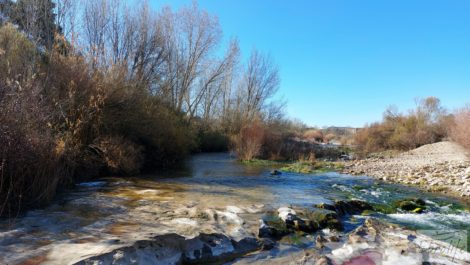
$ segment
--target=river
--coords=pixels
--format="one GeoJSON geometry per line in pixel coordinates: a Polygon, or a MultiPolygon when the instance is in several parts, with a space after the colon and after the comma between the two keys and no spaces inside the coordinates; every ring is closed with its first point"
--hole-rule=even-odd
{"type": "MultiPolygon", "coordinates": [[[[108,252],[136,241],[173,233],[189,238],[196,236],[200,233],[220,233],[237,240],[250,236],[257,236],[260,218],[268,211],[274,211],[280,207],[312,208],[314,204],[329,203],[339,200],[359,199],[376,204],[390,204],[394,201],[410,197],[423,198],[428,206],[424,213],[397,212],[392,214],[370,213],[374,218],[397,224],[402,227],[422,231],[450,230],[467,231],[470,227],[470,215],[467,204],[454,199],[425,192],[409,187],[382,183],[366,176],[353,176],[334,173],[304,174],[286,173],[270,176],[270,167],[243,165],[226,153],[193,155],[180,169],[162,172],[158,174],[127,178],[110,177],[91,182],[77,184],[75,189],[59,196],[51,205],[43,209],[33,210],[15,218],[0,221],[0,264],[72,264],[87,258],[108,252]]],[[[273,250],[258,253],[245,258],[251,262],[303,251],[314,246],[314,236],[304,236],[293,240],[281,240],[273,250]]],[[[343,220],[346,233],[360,226],[367,217],[360,215],[343,220]]],[[[465,234],[462,241],[469,240],[465,234]]]]}

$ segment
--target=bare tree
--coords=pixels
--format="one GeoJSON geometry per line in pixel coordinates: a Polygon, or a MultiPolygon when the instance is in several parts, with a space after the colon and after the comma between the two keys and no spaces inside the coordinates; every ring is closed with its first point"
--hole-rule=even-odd
{"type": "Polygon", "coordinates": [[[144,4],[139,11],[139,15],[134,23],[136,27],[136,32],[134,37],[135,42],[132,48],[132,55],[130,69],[132,78],[149,87],[150,91],[155,95],[158,91],[158,84],[163,75],[163,64],[167,53],[166,52],[162,27],[159,23],[157,16],[150,11],[148,4],[144,4]]]}
{"type": "Polygon", "coordinates": [[[105,60],[106,51],[105,49],[106,39],[106,35],[108,27],[109,21],[109,0],[87,0],[84,5],[84,10],[83,8],[84,15],[83,19],[86,51],[91,58],[92,66],[94,68],[101,66],[106,65],[105,60]]]}
{"type": "Polygon", "coordinates": [[[194,100],[198,100],[198,96],[201,92],[195,92],[195,87],[205,71],[211,56],[221,39],[221,29],[217,18],[210,15],[205,11],[200,10],[194,1],[192,6],[183,8],[175,14],[168,8],[164,9],[163,14],[163,22],[165,25],[165,41],[168,52],[166,58],[166,65],[167,71],[165,79],[166,83],[163,86],[165,94],[169,94],[171,103],[177,111],[189,111],[194,100]]]}
{"type": "Polygon", "coordinates": [[[260,114],[267,105],[268,101],[277,91],[279,89],[280,81],[278,69],[274,64],[271,58],[262,54],[258,50],[253,50],[248,62],[247,68],[242,81],[239,87],[240,91],[239,95],[244,115],[247,119],[252,120],[259,114],[260,114]]]}
{"type": "Polygon", "coordinates": [[[196,93],[192,100],[187,102],[189,117],[191,118],[199,114],[198,111],[201,111],[200,115],[206,120],[208,120],[213,116],[215,116],[213,111],[214,107],[223,96],[226,89],[230,89],[229,84],[232,78],[233,70],[238,61],[239,53],[238,41],[232,41],[224,57],[216,62],[208,61],[210,64],[205,66],[206,70],[200,80],[200,87],[195,90],[196,93]]]}

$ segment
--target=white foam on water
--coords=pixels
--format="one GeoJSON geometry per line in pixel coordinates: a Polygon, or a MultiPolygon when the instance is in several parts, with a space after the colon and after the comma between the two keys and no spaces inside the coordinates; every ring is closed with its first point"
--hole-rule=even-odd
{"type": "Polygon", "coordinates": [[[240,208],[236,206],[226,206],[227,213],[228,212],[236,214],[245,213],[243,212],[245,211],[240,208]]]}
{"type": "Polygon", "coordinates": [[[401,249],[397,248],[388,248],[384,250],[384,257],[382,263],[384,265],[395,265],[399,264],[416,265],[421,265],[423,261],[421,255],[417,253],[409,253],[406,255],[401,254],[401,249]]]}
{"type": "Polygon", "coordinates": [[[198,222],[194,220],[192,220],[188,218],[176,218],[172,220],[171,219],[171,223],[183,225],[196,226],[198,225],[198,222]]]}
{"type": "Polygon", "coordinates": [[[387,216],[392,219],[402,222],[413,224],[424,225],[437,228],[446,228],[450,225],[455,223],[468,224],[470,227],[470,213],[466,212],[462,212],[459,214],[447,214],[432,212],[419,214],[415,213],[402,213],[388,214],[387,216]]]}

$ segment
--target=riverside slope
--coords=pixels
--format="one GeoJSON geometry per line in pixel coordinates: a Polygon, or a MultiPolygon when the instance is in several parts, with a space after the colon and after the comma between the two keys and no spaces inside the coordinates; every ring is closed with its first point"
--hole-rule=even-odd
{"type": "Polygon", "coordinates": [[[426,145],[410,151],[398,154],[347,162],[342,173],[357,175],[368,175],[382,180],[388,182],[417,186],[428,191],[441,193],[459,197],[470,202],[470,161],[467,151],[457,144],[452,142],[445,141],[437,143],[426,145]]]}

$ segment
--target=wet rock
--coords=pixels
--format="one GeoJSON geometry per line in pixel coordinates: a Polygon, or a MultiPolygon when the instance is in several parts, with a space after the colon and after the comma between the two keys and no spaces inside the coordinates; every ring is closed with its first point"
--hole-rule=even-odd
{"type": "Polygon", "coordinates": [[[341,239],[337,236],[335,235],[331,235],[333,236],[330,236],[327,238],[329,242],[339,242],[340,240],[341,239]]]}
{"type": "Polygon", "coordinates": [[[336,212],[328,210],[322,209],[316,209],[316,210],[309,212],[305,213],[305,218],[309,220],[311,224],[316,224],[318,229],[328,228],[333,229],[340,231],[344,230],[343,229],[342,223],[340,221],[336,212]]]}
{"type": "Polygon", "coordinates": [[[389,214],[396,213],[396,207],[393,206],[389,204],[374,204],[373,207],[374,211],[386,214],[389,214]]]}
{"type": "Polygon", "coordinates": [[[350,215],[359,214],[367,210],[371,211],[374,208],[370,204],[364,201],[356,200],[352,200],[348,201],[336,201],[333,205],[324,203],[315,205],[316,208],[324,209],[332,211],[335,211],[339,216],[350,215]]]}
{"type": "Polygon", "coordinates": [[[282,207],[278,209],[279,217],[280,218],[284,221],[288,229],[305,232],[306,233],[310,233],[316,231],[319,227],[317,223],[312,221],[307,218],[303,218],[296,214],[296,213],[297,212],[290,208],[286,207],[282,207]]]}
{"type": "Polygon", "coordinates": [[[364,201],[356,200],[351,200],[349,201],[337,201],[334,206],[338,215],[342,216],[347,215],[359,214],[367,210],[373,210],[373,206],[368,203],[364,201]]]}
{"type": "Polygon", "coordinates": [[[317,237],[315,239],[316,247],[318,248],[322,248],[324,247],[324,243],[328,242],[327,241],[322,235],[317,235],[317,237]]]}
{"type": "Polygon", "coordinates": [[[280,218],[276,219],[275,217],[271,216],[270,217],[263,219],[265,220],[260,220],[260,225],[258,235],[259,238],[271,238],[277,240],[278,240],[292,232],[287,226],[285,222],[281,219],[280,218]]]}
{"type": "Polygon", "coordinates": [[[246,237],[248,238],[244,238],[239,241],[231,240],[233,246],[237,253],[248,253],[261,248],[265,245],[264,244],[255,238],[251,237],[246,237]]]}
{"type": "Polygon", "coordinates": [[[264,238],[260,240],[262,248],[262,250],[269,250],[273,249],[276,243],[272,240],[268,238],[264,238]]]}
{"type": "Polygon", "coordinates": [[[418,213],[422,213],[426,207],[425,201],[419,198],[408,198],[406,199],[400,200],[393,203],[394,206],[404,211],[406,211],[418,213]]]}
{"type": "Polygon", "coordinates": [[[340,231],[342,231],[343,227],[336,212],[323,209],[307,210],[308,209],[298,210],[299,213],[292,209],[287,207],[278,208],[278,217],[271,213],[264,216],[262,220],[260,220],[260,225],[258,233],[258,238],[271,238],[277,240],[281,239],[283,237],[296,231],[307,233],[311,233],[321,229],[328,228],[340,231]]]}
{"type": "Polygon", "coordinates": [[[270,173],[270,175],[274,175],[272,176],[277,175],[281,175],[282,173],[278,170],[272,170],[270,173]]]}
{"type": "Polygon", "coordinates": [[[317,208],[324,209],[332,211],[336,211],[336,209],[333,205],[324,203],[319,204],[313,205],[317,208]]]}
{"type": "Polygon", "coordinates": [[[261,244],[256,238],[245,238],[239,241],[233,240],[222,234],[201,234],[193,239],[188,239],[176,234],[168,234],[166,235],[158,236],[151,240],[141,240],[136,242],[131,246],[119,248],[108,253],[89,258],[76,263],[76,265],[95,264],[139,264],[143,265],[150,264],[196,264],[221,263],[229,261],[261,248],[261,244]]]}

